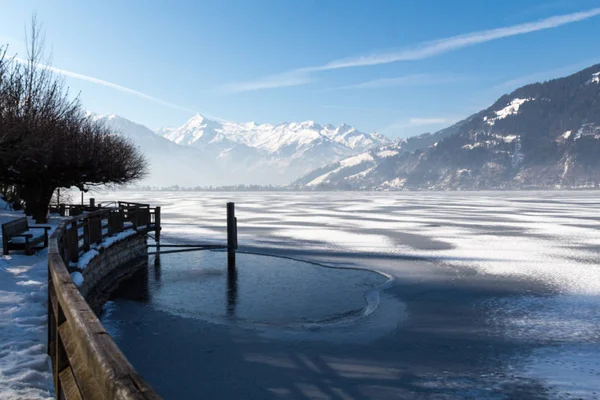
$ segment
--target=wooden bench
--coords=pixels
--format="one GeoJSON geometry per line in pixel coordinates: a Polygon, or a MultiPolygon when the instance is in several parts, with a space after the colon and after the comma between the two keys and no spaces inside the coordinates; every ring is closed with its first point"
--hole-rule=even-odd
{"type": "Polygon", "coordinates": [[[48,232],[51,228],[48,226],[29,226],[27,218],[23,217],[6,223],[2,225],[2,231],[3,251],[4,255],[8,255],[10,250],[24,250],[27,255],[34,254],[34,248],[42,249],[48,246],[48,232]],[[35,236],[31,233],[27,233],[31,229],[44,229],[43,235],[35,236]],[[39,247],[40,243],[44,246],[39,247]]]}

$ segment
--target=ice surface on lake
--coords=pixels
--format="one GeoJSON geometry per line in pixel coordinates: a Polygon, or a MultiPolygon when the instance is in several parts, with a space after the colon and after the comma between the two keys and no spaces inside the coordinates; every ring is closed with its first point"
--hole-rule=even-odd
{"type": "MultiPolygon", "coordinates": [[[[594,398],[594,391],[600,394],[600,378],[590,382],[588,377],[600,370],[600,352],[598,348],[600,327],[600,216],[600,204],[597,200],[597,192],[513,192],[433,193],[429,192],[349,193],[273,193],[127,192],[98,195],[103,201],[126,197],[131,201],[144,201],[163,206],[164,237],[224,241],[225,201],[236,201],[240,245],[267,246],[271,248],[307,248],[324,252],[372,253],[413,257],[431,261],[441,268],[463,268],[481,273],[521,278],[545,285],[554,295],[547,297],[523,296],[481,306],[490,308],[490,325],[505,335],[520,340],[541,341],[548,346],[524,360],[515,360],[515,368],[524,374],[544,380],[562,396],[567,388],[547,371],[550,366],[555,366],[555,373],[560,374],[561,369],[589,371],[581,375],[587,383],[582,398],[594,398]]],[[[403,272],[390,263],[377,267],[381,271],[397,277],[403,272]]]]}

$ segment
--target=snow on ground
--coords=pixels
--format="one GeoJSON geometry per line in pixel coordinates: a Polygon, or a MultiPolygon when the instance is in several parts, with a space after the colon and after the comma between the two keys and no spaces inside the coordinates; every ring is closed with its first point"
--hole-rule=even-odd
{"type": "Polygon", "coordinates": [[[395,178],[395,179],[383,182],[381,186],[385,188],[403,188],[406,181],[406,178],[395,178]]]}
{"type": "MultiPolygon", "coordinates": [[[[434,260],[439,267],[462,267],[493,275],[520,277],[546,285],[555,295],[544,297],[529,295],[506,299],[496,304],[481,304],[489,313],[489,328],[515,340],[528,341],[537,348],[530,356],[512,360],[515,375],[539,379],[549,387],[556,398],[600,398],[600,281],[600,224],[594,216],[600,214],[597,192],[547,192],[407,193],[403,192],[381,193],[153,193],[129,192],[126,196],[133,201],[150,197],[161,199],[163,214],[170,216],[164,226],[164,236],[184,234],[191,236],[196,228],[199,236],[224,239],[225,201],[236,201],[241,244],[295,247],[307,242],[313,249],[362,251],[415,256],[434,260]],[[402,237],[394,239],[399,232],[446,244],[443,246],[422,246],[418,243],[407,244],[402,237]]],[[[397,277],[403,273],[392,264],[381,271],[397,277]]]]}
{"type": "Polygon", "coordinates": [[[377,153],[377,156],[381,158],[385,158],[397,155],[400,152],[393,150],[384,150],[377,153]]]}
{"type": "MultiPolygon", "coordinates": [[[[134,235],[138,232],[132,229],[131,230],[127,230],[103,239],[101,243],[97,245],[92,245],[93,248],[99,249],[105,249],[122,240],[126,238],[134,235]]],[[[147,227],[145,226],[147,225],[139,227],[142,228],[147,227]]]]}
{"type": "Polygon", "coordinates": [[[361,163],[366,162],[374,161],[374,160],[370,153],[363,153],[356,156],[351,157],[340,161],[340,165],[343,167],[349,167],[361,164],[361,163]]]}
{"type": "Polygon", "coordinates": [[[496,116],[495,118],[490,118],[484,117],[484,121],[490,125],[494,125],[496,120],[503,119],[510,115],[517,114],[521,105],[528,101],[536,100],[533,98],[528,98],[526,99],[514,98],[507,106],[500,110],[495,112],[496,116]]]}
{"type": "Polygon", "coordinates": [[[77,271],[69,274],[76,286],[80,287],[82,285],[84,281],[84,277],[83,276],[80,272],[77,271]]]}
{"type": "Polygon", "coordinates": [[[347,179],[350,180],[357,180],[365,177],[373,171],[375,170],[375,167],[370,167],[356,174],[350,176],[349,175],[347,179]]]}
{"type": "Polygon", "coordinates": [[[100,254],[97,250],[93,249],[85,253],[80,256],[77,262],[70,262],[70,267],[74,267],[79,269],[81,270],[85,269],[91,260],[100,254]]]}
{"type": "Polygon", "coordinates": [[[314,179],[307,184],[307,186],[316,186],[321,184],[327,181],[330,176],[339,172],[347,168],[353,167],[359,165],[363,163],[370,162],[374,161],[374,158],[368,153],[363,153],[356,156],[350,157],[339,162],[340,167],[332,170],[314,179]]]}
{"type": "MultiPolygon", "coordinates": [[[[53,384],[47,353],[47,248],[32,256],[26,256],[22,252],[14,251],[10,255],[0,257],[0,399],[41,399],[52,398],[53,384]]],[[[105,239],[96,247],[100,249],[105,248],[137,232],[130,230],[105,239]]],[[[5,210],[6,204],[0,200],[0,224],[22,217],[21,213],[5,210]]],[[[76,266],[82,269],[100,252],[93,249],[81,257],[76,266]]],[[[79,286],[83,283],[83,276],[78,271],[70,274],[75,283],[79,286]]],[[[49,223],[53,228],[58,224],[59,218],[51,218],[49,223]]]]}
{"type": "Polygon", "coordinates": [[[326,181],[329,176],[340,171],[341,171],[342,167],[339,167],[320,176],[314,179],[307,184],[307,186],[316,186],[321,184],[326,181]]]}
{"type": "MultiPolygon", "coordinates": [[[[47,327],[47,249],[32,256],[27,256],[15,252],[0,258],[0,399],[41,399],[52,398],[53,388],[52,376],[49,367],[49,359],[46,353],[47,327]]],[[[23,215],[14,212],[0,211],[0,224],[23,215]]],[[[0,210],[5,208],[0,203],[0,210]]]]}
{"type": "MultiPolygon", "coordinates": [[[[100,251],[108,248],[114,244],[124,239],[137,233],[135,230],[131,229],[106,238],[105,238],[98,244],[92,244],[90,250],[82,254],[79,258],[77,262],[71,262],[70,267],[78,268],[80,270],[86,269],[89,263],[96,257],[100,255],[100,251]]],[[[84,278],[80,271],[76,271],[70,274],[71,278],[78,288],[83,284],[84,278]]]]}

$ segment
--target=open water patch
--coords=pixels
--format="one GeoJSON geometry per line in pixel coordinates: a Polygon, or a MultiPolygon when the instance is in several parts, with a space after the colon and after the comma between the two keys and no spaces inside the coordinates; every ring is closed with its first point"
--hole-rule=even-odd
{"type": "Polygon", "coordinates": [[[117,306],[120,301],[138,300],[145,306],[183,318],[196,318],[212,322],[314,329],[316,325],[333,324],[355,320],[369,315],[379,306],[378,292],[389,279],[385,276],[371,271],[351,269],[329,268],[316,264],[292,259],[251,254],[237,254],[236,270],[228,270],[225,252],[209,251],[194,252],[168,254],[150,257],[148,270],[123,283],[113,300],[117,306]]]}

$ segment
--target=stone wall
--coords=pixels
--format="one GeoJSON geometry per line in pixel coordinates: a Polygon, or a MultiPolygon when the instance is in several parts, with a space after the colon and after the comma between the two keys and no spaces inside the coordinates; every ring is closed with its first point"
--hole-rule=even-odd
{"type": "Polygon", "coordinates": [[[120,241],[113,244],[91,260],[82,273],[84,281],[80,288],[81,293],[94,311],[98,312],[102,306],[110,297],[113,292],[123,280],[128,278],[141,269],[147,266],[148,255],[147,252],[147,241],[146,237],[142,232],[125,238],[120,241]]]}

